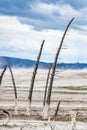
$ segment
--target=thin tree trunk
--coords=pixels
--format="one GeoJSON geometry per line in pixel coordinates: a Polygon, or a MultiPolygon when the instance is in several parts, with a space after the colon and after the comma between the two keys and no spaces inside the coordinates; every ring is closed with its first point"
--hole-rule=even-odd
{"type": "Polygon", "coordinates": [[[14,89],[15,101],[15,114],[17,114],[17,92],[15,82],[12,70],[9,64],[8,67],[10,71],[12,80],[12,81],[14,89]]]}
{"type": "Polygon", "coordinates": [[[69,27],[71,23],[74,19],[75,18],[71,19],[68,25],[67,26],[65,31],[61,40],[60,45],[58,49],[55,57],[54,62],[52,69],[52,74],[51,75],[49,87],[47,100],[47,104],[50,105],[50,101],[52,89],[53,82],[54,78],[55,72],[56,67],[59,54],[62,47],[63,43],[66,33],[67,32],[69,27]]]}
{"type": "Polygon", "coordinates": [[[6,65],[3,70],[0,76],[0,84],[1,86],[3,76],[7,68],[7,65],[6,65]]]}
{"type": "Polygon", "coordinates": [[[6,65],[4,68],[4,69],[1,74],[0,79],[0,84],[1,86],[3,76],[7,68],[8,67],[11,74],[12,81],[14,89],[15,101],[15,113],[17,113],[17,92],[15,82],[12,70],[10,66],[11,65],[6,65]]]}
{"type": "Polygon", "coordinates": [[[58,114],[59,108],[61,101],[59,101],[56,109],[54,117],[56,118],[57,114],[58,114]]]}
{"type": "Polygon", "coordinates": [[[31,81],[29,94],[28,99],[28,108],[27,112],[30,112],[31,108],[32,95],[33,91],[34,83],[37,71],[39,63],[39,62],[41,55],[43,47],[45,41],[44,39],[41,45],[41,46],[37,59],[34,69],[31,81]]]}
{"type": "Polygon", "coordinates": [[[62,38],[59,46],[55,56],[54,62],[52,67],[52,71],[51,75],[50,82],[48,90],[47,102],[46,107],[46,111],[45,112],[47,113],[44,113],[43,118],[48,118],[48,111],[50,110],[48,110],[50,107],[50,102],[52,89],[53,82],[56,68],[58,57],[60,53],[60,51],[62,47],[65,36],[69,28],[69,27],[74,19],[73,17],[68,24],[65,30],[62,38]],[[45,116],[44,117],[44,115],[45,115],[45,116]]]}
{"type": "Polygon", "coordinates": [[[46,99],[47,91],[48,83],[50,74],[51,68],[53,66],[50,66],[47,77],[45,90],[44,97],[43,106],[45,106],[46,99]]]}
{"type": "Polygon", "coordinates": [[[9,64],[8,67],[10,71],[12,80],[12,81],[14,89],[15,100],[16,98],[17,100],[17,94],[15,82],[12,70],[9,64]]]}

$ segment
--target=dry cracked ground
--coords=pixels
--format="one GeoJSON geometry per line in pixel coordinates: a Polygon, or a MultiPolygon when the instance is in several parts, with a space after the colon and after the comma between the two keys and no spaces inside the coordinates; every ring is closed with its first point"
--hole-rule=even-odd
{"type": "MultiPolygon", "coordinates": [[[[17,107],[17,113],[14,112],[15,106],[14,91],[12,83],[10,74],[8,70],[6,71],[2,81],[2,83],[0,87],[0,109],[4,109],[8,111],[11,115],[10,119],[7,124],[5,124],[6,118],[6,116],[1,113],[0,114],[0,130],[48,130],[52,130],[51,126],[52,124],[54,130],[72,130],[71,113],[72,112],[76,113],[76,130],[87,130],[87,70],[61,70],[56,71],[55,77],[53,85],[51,101],[51,107],[49,112],[50,122],[49,124],[49,120],[45,120],[42,118],[43,104],[44,94],[48,70],[40,69],[38,69],[38,70],[35,81],[31,107],[32,108],[30,116],[26,111],[28,106],[28,102],[27,102],[29,91],[31,79],[33,71],[33,69],[13,69],[13,72],[17,89],[18,98],[17,107]],[[56,108],[59,101],[61,101],[60,108],[57,116],[55,120],[55,122],[53,118],[56,108]]],[[[0,74],[1,72],[3,70],[0,70],[0,74]]]]}

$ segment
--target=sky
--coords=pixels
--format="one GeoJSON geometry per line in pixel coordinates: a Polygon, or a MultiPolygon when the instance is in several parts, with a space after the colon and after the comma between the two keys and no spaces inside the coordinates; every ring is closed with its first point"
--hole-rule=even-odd
{"type": "Polygon", "coordinates": [[[19,58],[36,60],[38,55],[41,44],[44,39],[45,41],[41,57],[41,61],[49,62],[53,62],[55,57],[56,52],[58,48],[65,29],[68,23],[73,17],[75,18],[70,27],[64,40],[62,49],[61,50],[58,60],[60,62],[73,63],[78,62],[83,63],[87,63],[87,0],[0,0],[0,56],[6,56],[15,57],[19,58]]]}

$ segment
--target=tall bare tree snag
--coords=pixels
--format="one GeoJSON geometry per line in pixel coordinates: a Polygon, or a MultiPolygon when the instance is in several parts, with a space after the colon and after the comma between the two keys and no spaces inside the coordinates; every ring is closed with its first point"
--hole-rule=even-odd
{"type": "Polygon", "coordinates": [[[3,76],[7,68],[7,65],[6,65],[3,70],[0,76],[0,84],[1,86],[3,76]]]}
{"type": "Polygon", "coordinates": [[[54,62],[52,67],[52,71],[51,75],[50,82],[48,90],[47,102],[44,109],[45,109],[43,113],[43,118],[48,118],[48,112],[50,107],[50,103],[52,88],[53,82],[56,68],[58,57],[60,53],[60,51],[62,47],[64,39],[69,28],[69,27],[74,19],[73,17],[68,24],[65,30],[62,38],[59,46],[55,56],[54,62]]]}
{"type": "Polygon", "coordinates": [[[45,90],[44,97],[43,106],[45,106],[46,99],[47,91],[48,83],[50,74],[51,68],[53,66],[50,66],[47,77],[45,90]]]}
{"type": "Polygon", "coordinates": [[[10,71],[12,80],[12,81],[14,89],[15,101],[15,114],[17,114],[17,92],[15,82],[12,70],[9,64],[8,67],[10,71]]]}
{"type": "Polygon", "coordinates": [[[41,45],[41,46],[37,59],[34,69],[31,81],[29,94],[28,99],[28,109],[27,110],[28,114],[30,114],[31,108],[32,95],[33,91],[34,83],[37,71],[40,59],[42,52],[43,46],[45,41],[44,39],[41,45]]]}

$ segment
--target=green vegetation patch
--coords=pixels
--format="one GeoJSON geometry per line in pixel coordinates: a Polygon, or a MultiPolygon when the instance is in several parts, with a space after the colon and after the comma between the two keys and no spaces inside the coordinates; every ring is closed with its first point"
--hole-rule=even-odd
{"type": "Polygon", "coordinates": [[[79,86],[81,87],[77,86],[79,87],[75,86],[68,86],[60,87],[60,86],[55,88],[59,89],[63,89],[74,90],[87,90],[87,87],[79,86]]]}

